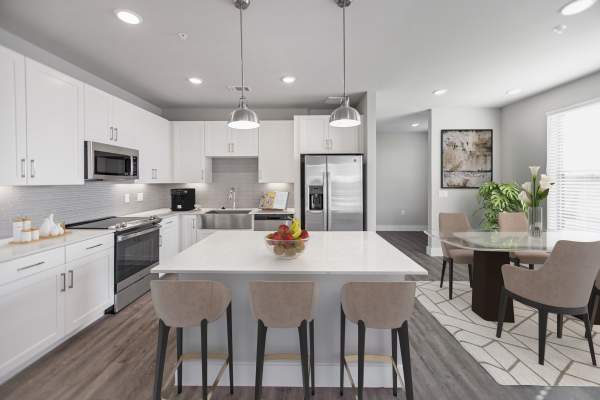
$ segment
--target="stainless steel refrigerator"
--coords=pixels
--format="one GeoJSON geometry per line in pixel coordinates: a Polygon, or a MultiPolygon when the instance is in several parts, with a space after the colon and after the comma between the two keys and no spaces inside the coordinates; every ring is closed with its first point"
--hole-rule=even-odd
{"type": "Polygon", "coordinates": [[[301,160],[302,194],[301,198],[302,216],[302,226],[309,231],[357,231],[364,230],[364,171],[362,155],[303,155],[301,160]]]}

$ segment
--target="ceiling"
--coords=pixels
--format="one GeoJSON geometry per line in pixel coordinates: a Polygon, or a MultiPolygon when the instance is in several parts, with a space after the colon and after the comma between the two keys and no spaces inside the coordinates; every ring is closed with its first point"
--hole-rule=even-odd
{"type": "MultiPolygon", "coordinates": [[[[580,15],[565,17],[556,11],[568,0],[355,0],[348,10],[349,92],[377,91],[377,122],[390,128],[402,125],[406,115],[434,107],[465,106],[500,106],[600,69],[600,3],[580,15]],[[568,27],[562,36],[553,32],[552,27],[565,23],[568,27]],[[516,87],[523,88],[518,96],[506,96],[506,91],[516,87]],[[431,92],[439,87],[450,90],[443,96],[433,96],[431,92]]],[[[195,107],[233,107],[239,96],[226,88],[240,83],[238,15],[230,0],[0,0],[0,26],[162,108],[195,107]],[[130,8],[144,17],[142,25],[132,26],[121,23],[112,15],[115,8],[130,8]],[[205,82],[193,87],[185,79],[190,76],[200,76],[205,82]],[[181,42],[177,32],[186,32],[190,38],[181,42]]],[[[252,107],[293,107],[326,108],[325,97],[341,93],[341,11],[332,0],[253,0],[251,7],[245,11],[246,79],[252,90],[248,98],[252,107]],[[287,87],[278,80],[286,73],[297,77],[296,83],[287,87]]]]}

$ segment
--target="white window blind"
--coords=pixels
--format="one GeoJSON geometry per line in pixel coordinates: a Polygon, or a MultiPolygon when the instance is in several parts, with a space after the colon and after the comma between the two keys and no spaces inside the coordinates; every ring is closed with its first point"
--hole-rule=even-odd
{"type": "Polygon", "coordinates": [[[556,184],[551,188],[548,200],[548,229],[555,231],[591,231],[600,232],[600,101],[598,101],[547,115],[547,173],[556,180],[556,184]]]}

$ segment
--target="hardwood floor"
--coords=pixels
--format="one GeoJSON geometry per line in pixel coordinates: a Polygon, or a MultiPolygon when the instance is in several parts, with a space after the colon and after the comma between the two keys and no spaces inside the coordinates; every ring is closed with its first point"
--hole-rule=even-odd
{"type": "MultiPolygon", "coordinates": [[[[53,351],[0,387],[0,399],[9,400],[83,400],[150,399],[153,379],[157,325],[149,294],[116,315],[103,318],[53,351]]],[[[557,388],[500,386],[465,352],[457,341],[417,302],[415,313],[410,321],[410,334],[415,400],[447,399],[558,400],[572,399],[591,400],[600,398],[600,388],[557,388]]],[[[381,232],[382,236],[428,270],[430,275],[427,279],[438,280],[441,272],[441,260],[425,256],[426,236],[416,232],[381,232]]],[[[300,388],[265,388],[263,399],[302,399],[302,393],[300,388]]],[[[231,397],[226,389],[219,389],[213,399],[253,399],[253,388],[236,388],[235,394],[231,397]]],[[[317,388],[315,400],[340,399],[336,388],[317,388]]],[[[368,389],[365,397],[369,399],[393,399],[390,389],[368,389]]],[[[184,400],[201,398],[201,391],[196,388],[184,388],[183,394],[175,398],[184,400]]],[[[175,337],[171,334],[169,343],[167,365],[172,365],[175,357],[175,337]]],[[[466,266],[456,266],[455,280],[467,280],[466,266]]],[[[351,391],[346,389],[344,399],[352,398],[351,391]]],[[[171,387],[166,393],[174,397],[175,391],[171,387]]],[[[400,391],[399,399],[405,395],[400,391]]],[[[423,280],[424,276],[413,278],[423,280]]]]}

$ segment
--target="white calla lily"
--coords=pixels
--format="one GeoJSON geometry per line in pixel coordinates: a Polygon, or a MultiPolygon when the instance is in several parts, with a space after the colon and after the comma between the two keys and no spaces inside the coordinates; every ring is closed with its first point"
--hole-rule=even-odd
{"type": "Polygon", "coordinates": [[[532,192],[532,186],[531,182],[524,182],[521,187],[525,192],[530,193],[532,192]]]}
{"type": "Polygon", "coordinates": [[[539,172],[540,168],[540,166],[529,166],[530,172],[532,176],[537,176],[539,172]]]}
{"type": "Polygon", "coordinates": [[[554,179],[544,174],[542,174],[540,180],[540,189],[543,191],[549,190],[551,186],[555,184],[555,183],[554,179]]]}
{"type": "Polygon", "coordinates": [[[529,196],[525,191],[521,191],[518,196],[519,200],[524,204],[529,206],[530,205],[530,201],[529,196]]]}

